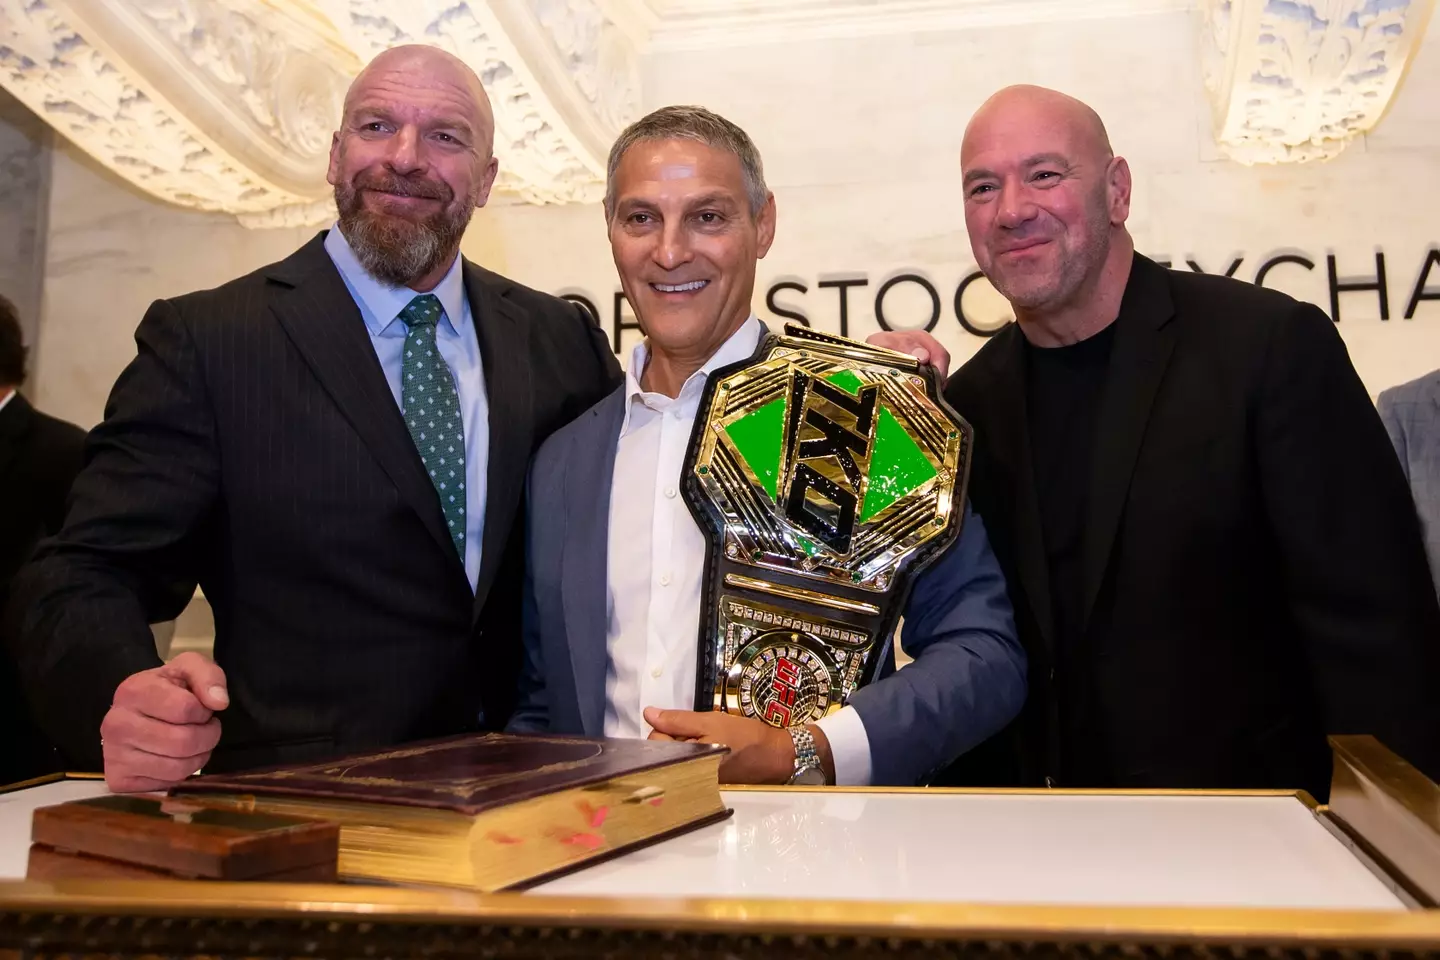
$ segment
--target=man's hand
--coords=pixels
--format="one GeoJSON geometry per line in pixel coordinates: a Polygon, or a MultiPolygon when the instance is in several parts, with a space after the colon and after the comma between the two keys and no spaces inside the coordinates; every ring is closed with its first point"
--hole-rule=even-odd
{"type": "Polygon", "coordinates": [[[229,701],[224,673],[216,664],[196,653],[186,651],[164,666],[131,675],[117,687],[111,706],[101,724],[105,779],[111,791],[119,793],[164,790],[195,773],[207,762],[220,737],[221,725],[213,714],[228,707],[229,701]]]}
{"type": "Polygon", "coordinates": [[[921,330],[909,330],[905,331],[880,331],[868,337],[866,342],[875,346],[909,354],[917,359],[923,364],[929,364],[935,368],[942,383],[948,375],[950,362],[948,351],[928,332],[921,330]]]}
{"type": "Polygon", "coordinates": [[[654,728],[649,739],[683,740],[725,744],[731,751],[722,762],[719,774],[722,783],[769,784],[784,784],[792,777],[795,756],[794,743],[787,730],[773,727],[757,719],[716,712],[697,712],[646,707],[643,719],[654,728]]]}

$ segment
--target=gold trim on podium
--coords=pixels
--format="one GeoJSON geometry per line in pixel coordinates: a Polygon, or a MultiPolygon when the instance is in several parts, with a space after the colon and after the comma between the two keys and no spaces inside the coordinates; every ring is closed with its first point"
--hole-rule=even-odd
{"type": "MultiPolygon", "coordinates": [[[[1403,960],[1440,956],[1440,909],[1387,911],[1010,905],[720,898],[581,898],[350,885],[72,880],[0,882],[0,958],[72,955],[93,957],[449,957],[493,955],[514,959],[595,957],[749,960],[762,957],[889,958],[963,957],[967,960],[1094,960],[1107,957],[1195,960],[1317,960],[1335,952],[1344,960],[1403,960]]],[[[1397,864],[1413,871],[1404,880],[1415,883],[1415,865],[1397,854],[1408,848],[1423,858],[1440,840],[1440,789],[1370,738],[1335,738],[1336,777],[1331,806],[1320,806],[1305,792],[1276,790],[1055,790],[959,788],[786,788],[840,794],[1292,797],[1326,823],[1339,823],[1392,877],[1397,864]]],[[[776,789],[727,787],[727,792],[776,789]]]]}
{"type": "MultiPolygon", "coordinates": [[[[831,944],[838,956],[893,956],[945,944],[965,944],[991,954],[1037,956],[1033,951],[1049,943],[1065,954],[1074,945],[1165,948],[1168,955],[1259,948],[1273,948],[1299,959],[1324,949],[1371,951],[1415,950],[1440,953],[1440,911],[1349,911],[1216,908],[1045,906],[760,899],[583,898],[339,886],[148,881],[0,882],[0,951],[18,948],[21,938],[54,944],[43,953],[77,952],[115,956],[131,934],[144,953],[167,955],[326,955],[385,942],[386,927],[404,931],[414,955],[433,952],[437,943],[512,943],[511,956],[556,955],[512,947],[545,940],[614,950],[627,936],[664,935],[635,956],[766,956],[756,938],[793,938],[792,947],[831,944]],[[249,938],[250,950],[229,946],[229,931],[249,938]],[[165,937],[166,930],[190,937],[193,945],[165,937]],[[81,932],[89,948],[77,949],[81,932]]],[[[557,955],[586,955],[573,949],[557,955]]]]}

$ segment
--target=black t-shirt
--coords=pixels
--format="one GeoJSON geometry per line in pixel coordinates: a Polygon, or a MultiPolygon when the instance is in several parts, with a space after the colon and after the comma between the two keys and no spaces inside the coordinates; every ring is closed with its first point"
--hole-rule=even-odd
{"type": "MultiPolygon", "coordinates": [[[[1100,400],[1110,359],[1115,323],[1089,338],[1066,347],[1044,348],[1027,345],[1027,410],[1034,476],[1048,566],[1062,738],[1068,745],[1092,742],[1096,732],[1089,728],[1096,718],[1089,708],[1089,689],[1084,668],[1075,661],[1083,630],[1084,602],[1084,533],[1088,505],[1090,472],[1100,400]]],[[[1065,780],[1092,780],[1104,775],[1094,767],[1095,758],[1082,758],[1062,746],[1065,780]]]]}

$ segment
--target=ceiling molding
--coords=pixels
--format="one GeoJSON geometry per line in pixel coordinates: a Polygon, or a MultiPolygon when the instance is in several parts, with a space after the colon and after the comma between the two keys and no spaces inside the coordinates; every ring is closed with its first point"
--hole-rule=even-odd
{"type": "Polygon", "coordinates": [[[1229,156],[1242,163],[1294,162],[1333,156],[1379,121],[1402,79],[1436,0],[0,0],[0,84],[79,148],[139,188],[178,205],[233,214],[249,227],[302,226],[329,221],[335,215],[324,162],[347,87],[360,66],[385,49],[404,43],[428,43],[452,51],[476,70],[489,93],[496,120],[497,200],[536,203],[595,202],[603,193],[604,162],[613,137],[640,112],[639,53],[954,30],[1043,22],[1172,13],[1200,8],[1203,70],[1218,142],[1229,156]]]}
{"type": "Polygon", "coordinates": [[[647,49],[657,51],[742,46],[810,40],[839,39],[888,34],[932,32],[1033,23],[1132,16],[1194,9],[1194,0],[885,0],[879,3],[874,0],[622,0],[630,5],[635,21],[653,20],[647,49]]]}
{"type": "Polygon", "coordinates": [[[0,85],[91,156],[144,191],[184,207],[233,213],[249,226],[308,225],[334,217],[325,171],[330,137],[338,122],[345,90],[362,65],[383,49],[412,41],[445,47],[475,68],[489,92],[496,119],[496,152],[503,174],[495,187],[534,203],[593,201],[603,192],[603,164],[611,139],[639,110],[639,76],[634,43],[592,0],[69,0],[0,0],[0,85]]]}
{"type": "Polygon", "coordinates": [[[1379,122],[1401,83],[1413,53],[1423,37],[1435,0],[1205,0],[1202,6],[1204,28],[1202,36],[1205,81],[1212,105],[1215,137],[1223,153],[1244,164],[1299,162],[1332,158],[1379,122]]]}
{"type": "Polygon", "coordinates": [[[274,28],[217,3],[176,2],[167,6],[135,4],[123,28],[106,27],[117,14],[116,5],[100,0],[73,6],[61,0],[0,0],[0,84],[60,133],[137,187],[177,204],[208,210],[256,212],[313,199],[304,171],[305,158],[315,156],[318,113],[328,110],[337,83],[343,93],[343,78],[323,55],[284,40],[274,28]]]}

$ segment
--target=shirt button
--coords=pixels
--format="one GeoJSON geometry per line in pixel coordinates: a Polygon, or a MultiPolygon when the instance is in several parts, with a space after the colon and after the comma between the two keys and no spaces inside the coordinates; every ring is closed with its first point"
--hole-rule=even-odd
{"type": "Polygon", "coordinates": [[[655,679],[659,679],[663,674],[663,669],[660,667],[654,667],[650,672],[651,677],[655,679]]]}
{"type": "Polygon", "coordinates": [[[673,486],[665,489],[664,493],[667,498],[674,498],[677,494],[677,490],[673,486]]]}
{"type": "Polygon", "coordinates": [[[659,584],[663,586],[667,586],[671,583],[671,578],[669,574],[663,574],[659,579],[659,584]]]}

